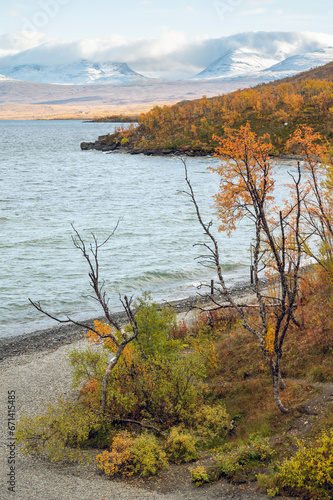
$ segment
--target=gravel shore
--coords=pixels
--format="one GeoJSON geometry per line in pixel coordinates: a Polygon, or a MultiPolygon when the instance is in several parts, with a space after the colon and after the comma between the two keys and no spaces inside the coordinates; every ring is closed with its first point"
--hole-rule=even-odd
{"type": "MultiPolygon", "coordinates": [[[[53,350],[65,344],[69,344],[83,338],[84,333],[86,330],[77,326],[72,324],[61,325],[54,323],[58,326],[26,334],[0,339],[0,363],[9,357],[20,356],[23,354],[40,352],[53,350]]],[[[161,306],[166,305],[172,306],[177,314],[183,314],[185,318],[189,318],[191,313],[199,301],[201,305],[209,304],[210,299],[209,295],[197,295],[184,299],[162,303],[161,306]]],[[[244,298],[253,293],[251,285],[238,285],[231,290],[234,297],[244,298]]],[[[122,324],[126,322],[126,316],[125,312],[121,312],[112,314],[118,322],[122,324]]],[[[93,327],[93,318],[84,322],[88,327],[93,327]]],[[[221,299],[222,294],[215,294],[215,298],[221,299]]]]}
{"type": "MultiPolygon", "coordinates": [[[[67,353],[74,347],[82,350],[87,344],[82,330],[72,324],[0,341],[1,360],[0,367],[1,407],[1,428],[2,434],[0,481],[0,498],[4,500],[10,499],[25,500],[109,500],[113,499],[130,500],[134,499],[151,500],[161,499],[166,500],[215,499],[257,500],[268,498],[248,488],[233,487],[221,482],[206,488],[197,488],[191,484],[190,479],[184,484],[179,485],[170,492],[150,491],[139,482],[128,484],[117,481],[110,481],[99,475],[93,465],[55,465],[23,455],[15,449],[15,492],[8,491],[10,445],[13,441],[8,424],[8,396],[15,391],[15,416],[17,420],[22,414],[35,415],[43,413],[48,403],[57,401],[60,396],[70,400],[76,397],[76,392],[71,387],[72,371],[67,359],[67,353]]],[[[193,302],[194,298],[174,304],[182,319],[193,302]]],[[[247,300],[250,289],[246,287],[237,289],[237,295],[242,300],[247,300]]],[[[191,321],[191,315],[186,315],[185,320],[191,321]]]]}

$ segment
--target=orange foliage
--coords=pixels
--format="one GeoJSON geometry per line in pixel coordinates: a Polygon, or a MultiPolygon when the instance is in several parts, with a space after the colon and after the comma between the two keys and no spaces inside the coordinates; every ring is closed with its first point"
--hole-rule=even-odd
{"type": "Polygon", "coordinates": [[[220,191],[215,197],[215,204],[218,210],[218,216],[221,221],[220,230],[230,232],[235,229],[236,222],[248,212],[248,206],[252,204],[251,189],[256,191],[259,198],[264,202],[270,202],[273,198],[269,194],[273,191],[272,166],[269,156],[272,146],[267,133],[259,139],[251,129],[251,125],[248,123],[237,131],[229,130],[227,138],[213,137],[219,144],[214,155],[224,160],[218,168],[210,168],[221,176],[220,191]]]}
{"type": "Polygon", "coordinates": [[[333,106],[333,81],[305,80],[300,82],[272,84],[250,89],[238,90],[229,94],[217,96],[209,99],[205,96],[200,99],[192,101],[184,101],[171,106],[156,106],[147,113],[141,114],[138,119],[138,126],[129,130],[119,130],[119,136],[115,136],[116,141],[125,137],[129,139],[128,146],[146,149],[171,149],[213,152],[217,144],[213,136],[224,137],[228,128],[239,128],[249,121],[253,130],[259,136],[268,130],[270,134],[274,153],[281,153],[286,151],[285,144],[299,123],[305,123],[332,141],[333,135],[333,126],[331,118],[333,106]]]}
{"type": "Polygon", "coordinates": [[[110,335],[112,330],[110,325],[100,321],[96,320],[94,322],[95,331],[89,330],[85,335],[89,342],[94,344],[98,344],[103,343],[104,346],[109,348],[111,351],[115,352],[117,351],[117,347],[113,341],[109,338],[104,338],[109,335],[110,335]]]}

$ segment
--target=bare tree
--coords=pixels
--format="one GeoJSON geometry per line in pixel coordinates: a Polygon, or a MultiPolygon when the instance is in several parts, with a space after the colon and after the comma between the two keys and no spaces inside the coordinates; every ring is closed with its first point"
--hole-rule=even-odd
{"type": "Polygon", "coordinates": [[[127,333],[120,323],[116,319],[110,310],[109,305],[109,300],[104,289],[104,281],[100,281],[99,270],[99,262],[98,257],[99,249],[107,243],[115,233],[119,223],[118,222],[112,233],[102,243],[98,243],[96,236],[92,234],[93,241],[88,248],[77,230],[72,226],[75,234],[72,238],[75,247],[80,250],[88,265],[90,286],[93,290],[93,298],[101,305],[107,322],[111,328],[110,333],[103,335],[96,329],[86,323],[74,320],[68,316],[67,319],[61,319],[51,314],[42,307],[40,303],[34,301],[29,298],[30,303],[40,312],[61,324],[74,324],[88,331],[94,332],[99,338],[111,340],[116,348],[116,352],[110,357],[101,385],[101,409],[104,414],[106,407],[106,395],[107,383],[112,371],[116,366],[126,347],[131,342],[136,340],[142,349],[139,339],[139,329],[135,317],[135,313],[132,309],[132,297],[120,297],[120,301],[126,314],[127,320],[131,327],[131,333],[127,333]]]}

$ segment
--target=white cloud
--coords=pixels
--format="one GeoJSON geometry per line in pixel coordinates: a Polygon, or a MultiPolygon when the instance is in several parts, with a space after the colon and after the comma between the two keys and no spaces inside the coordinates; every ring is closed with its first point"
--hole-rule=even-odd
{"type": "Polygon", "coordinates": [[[0,57],[12,55],[25,50],[31,49],[40,45],[45,42],[49,41],[51,37],[49,37],[44,34],[39,32],[25,31],[18,32],[14,32],[5,34],[0,36],[0,57]]]}

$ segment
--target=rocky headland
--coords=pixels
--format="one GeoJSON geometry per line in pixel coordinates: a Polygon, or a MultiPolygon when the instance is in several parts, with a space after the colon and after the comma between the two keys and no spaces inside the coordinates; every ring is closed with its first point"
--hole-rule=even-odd
{"type": "Polygon", "coordinates": [[[143,154],[147,156],[165,156],[174,155],[178,156],[182,155],[194,157],[199,156],[209,156],[214,154],[214,150],[209,151],[199,150],[188,150],[172,148],[168,149],[148,148],[134,148],[127,145],[122,145],[120,140],[112,135],[108,134],[108,135],[99,136],[95,142],[83,142],[80,144],[81,150],[87,151],[88,150],[96,150],[109,153],[114,152],[132,154],[132,155],[143,154]]]}

